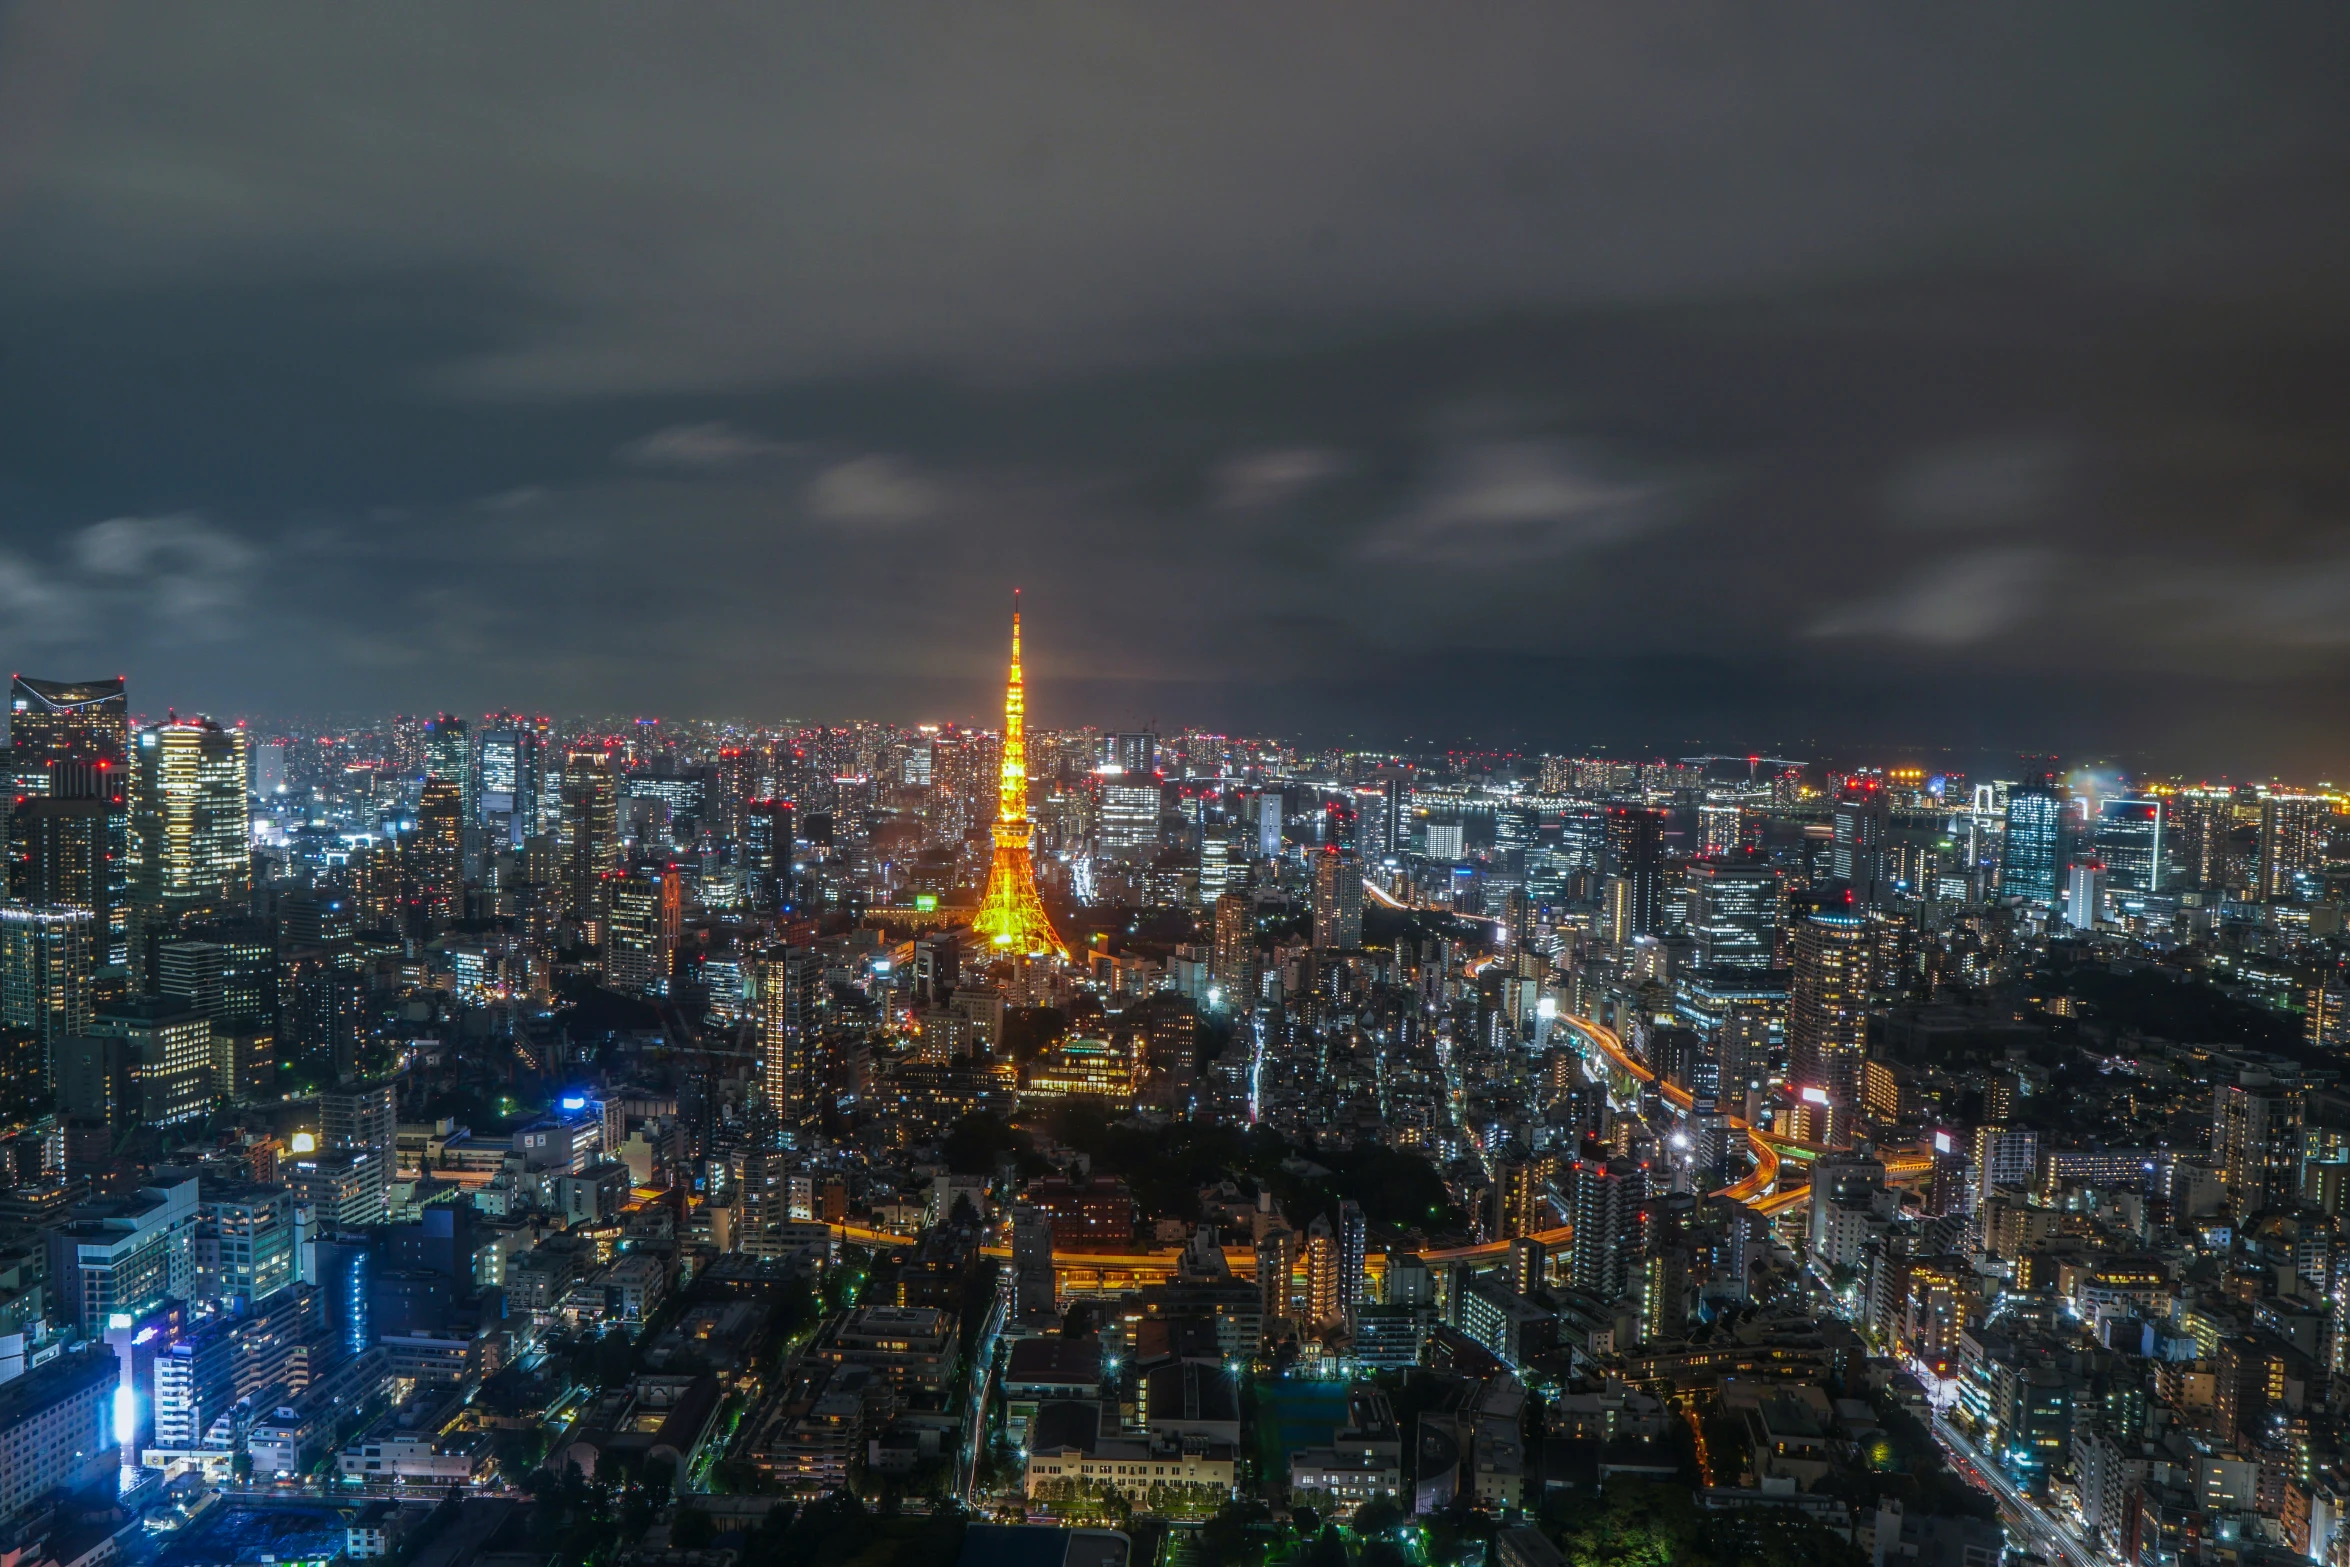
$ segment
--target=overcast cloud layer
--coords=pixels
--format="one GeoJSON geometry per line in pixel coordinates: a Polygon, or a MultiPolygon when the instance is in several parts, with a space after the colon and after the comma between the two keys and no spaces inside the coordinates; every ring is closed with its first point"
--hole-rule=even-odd
{"type": "Polygon", "coordinates": [[[14,667],[66,677],[127,671],[141,706],[323,712],[502,705],[754,717],[970,718],[988,709],[1010,587],[1028,590],[1037,721],[1268,726],[1323,739],[1812,746],[1945,744],[2135,754],[2198,770],[2344,772],[2350,652],[2350,15],[2338,7],[900,6],[21,8],[0,9],[0,626],[14,667]]]}

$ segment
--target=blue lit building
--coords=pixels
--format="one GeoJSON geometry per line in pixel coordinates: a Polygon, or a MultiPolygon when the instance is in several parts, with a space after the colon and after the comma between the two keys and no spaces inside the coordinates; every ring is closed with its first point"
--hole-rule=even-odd
{"type": "Polygon", "coordinates": [[[353,1355],[364,1351],[374,1343],[371,1294],[374,1258],[371,1240],[361,1235],[324,1236],[314,1242],[315,1280],[326,1323],[337,1343],[353,1355]]]}
{"type": "Polygon", "coordinates": [[[2010,792],[2006,813],[2000,877],[2001,896],[2051,908],[2057,902],[2063,837],[2063,802],[2046,783],[2035,783],[2010,792]]]}

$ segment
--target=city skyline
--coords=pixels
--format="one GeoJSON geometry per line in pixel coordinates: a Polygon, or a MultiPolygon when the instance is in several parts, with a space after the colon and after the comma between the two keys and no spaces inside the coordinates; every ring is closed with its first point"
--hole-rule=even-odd
{"type": "Polygon", "coordinates": [[[0,1547],[35,1567],[2350,1567],[2350,427],[2350,7],[1765,7],[1724,0],[1189,4],[232,7],[0,3],[0,653],[11,665],[0,862],[0,1547]]]}

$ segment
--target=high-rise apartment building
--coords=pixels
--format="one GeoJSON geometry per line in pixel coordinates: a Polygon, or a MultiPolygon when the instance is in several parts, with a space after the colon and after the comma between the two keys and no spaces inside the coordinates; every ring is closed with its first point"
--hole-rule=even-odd
{"type": "Polygon", "coordinates": [[[1350,1198],[1341,1200],[1335,1226],[1337,1250],[1339,1306],[1344,1319],[1352,1323],[1361,1307],[1369,1303],[1367,1291],[1367,1219],[1360,1205],[1350,1198]]]}
{"type": "Polygon", "coordinates": [[[1604,1161],[1579,1159],[1568,1170],[1569,1198],[1573,1213],[1570,1272],[1574,1287],[1610,1304],[1621,1299],[1634,1277],[1634,1266],[1642,1251],[1643,1207],[1648,1195],[1645,1168],[1622,1158],[1604,1161]]]}
{"type": "Polygon", "coordinates": [[[796,1146],[821,1126],[825,1088],[819,1006],[823,994],[822,961],[814,948],[783,946],[769,949],[756,959],[756,976],[760,1085],[764,1102],[787,1146],[796,1146]]]}
{"type": "Polygon", "coordinates": [[[466,815],[459,781],[436,772],[425,778],[419,800],[415,834],[403,845],[406,867],[408,924],[415,932],[429,936],[464,915],[464,825],[466,815]]]}
{"type": "Polygon", "coordinates": [[[1806,917],[1794,929],[1788,1032],[1791,1086],[1798,1090],[1820,1089],[1836,1102],[1849,1104],[1858,1097],[1860,1067],[1865,1055],[1869,984],[1874,962],[1875,929],[1865,916],[1824,912],[1806,917]]]}
{"type": "Polygon", "coordinates": [[[1410,788],[1403,776],[1388,773],[1355,790],[1357,849],[1367,862],[1401,858],[1409,850],[1410,788]]]}
{"type": "Polygon", "coordinates": [[[2289,1208],[2299,1193],[2303,1094],[2299,1085],[2257,1070],[2244,1070],[2232,1081],[2214,1087],[2211,1145],[2213,1164],[2238,1214],[2246,1216],[2271,1208],[2289,1208]]]}
{"type": "Polygon", "coordinates": [[[198,1325],[159,1351],[153,1360],[153,1409],[155,1446],[168,1450],[196,1449],[215,1419],[234,1404],[233,1341],[229,1323],[217,1318],[198,1325]]]}
{"type": "Polygon", "coordinates": [[[1227,891],[1217,898],[1214,910],[1214,929],[1211,956],[1211,979],[1226,1007],[1245,1013],[1253,1003],[1257,958],[1255,901],[1245,892],[1227,891]]]}
{"type": "Polygon", "coordinates": [[[1316,949],[1355,950],[1362,945],[1363,866],[1353,853],[1333,848],[1314,855],[1313,913],[1312,940],[1316,949]]]}
{"type": "Polygon", "coordinates": [[[2260,802],[2256,895],[2263,900],[2290,901],[2300,896],[2296,878],[2322,870],[2328,841],[2329,803],[2323,797],[2269,793],[2260,802]]]}
{"type": "Polygon", "coordinates": [[[1318,1215],[1307,1226],[1302,1249],[1306,1278],[1306,1318],[1314,1325],[1329,1325],[1344,1322],[1339,1243],[1334,1229],[1327,1215],[1318,1215]]]}
{"type": "Polygon", "coordinates": [[[2223,789],[2185,789],[2165,803],[2164,834],[2167,840],[2163,851],[2165,866],[2175,866],[2186,887],[2199,890],[2230,885],[2234,858],[2232,842],[2236,825],[2236,804],[2231,792],[2223,789]]]}

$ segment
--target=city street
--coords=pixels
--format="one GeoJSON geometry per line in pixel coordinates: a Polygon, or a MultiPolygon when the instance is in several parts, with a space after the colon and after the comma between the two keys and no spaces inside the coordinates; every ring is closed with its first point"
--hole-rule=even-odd
{"type": "Polygon", "coordinates": [[[2071,1567],[2112,1567],[2112,1560],[2073,1535],[2011,1481],[1938,1412],[1932,1418],[1933,1433],[1950,1454],[1960,1472],[1973,1483],[1991,1492],[2000,1502],[2002,1516],[2013,1536],[2052,1561],[2062,1560],[2071,1567]]]}

